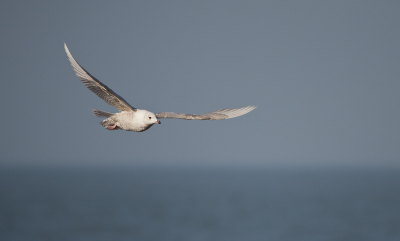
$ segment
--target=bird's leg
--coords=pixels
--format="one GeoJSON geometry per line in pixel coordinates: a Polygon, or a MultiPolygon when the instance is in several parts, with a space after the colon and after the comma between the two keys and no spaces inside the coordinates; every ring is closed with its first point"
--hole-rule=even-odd
{"type": "Polygon", "coordinates": [[[109,126],[107,127],[109,131],[110,130],[117,130],[120,128],[116,125],[118,124],[114,124],[113,126],[109,126]]]}

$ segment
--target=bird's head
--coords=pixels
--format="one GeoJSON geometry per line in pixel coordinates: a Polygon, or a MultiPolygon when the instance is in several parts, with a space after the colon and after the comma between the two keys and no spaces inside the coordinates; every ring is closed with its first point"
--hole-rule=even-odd
{"type": "Polygon", "coordinates": [[[161,123],[157,118],[154,113],[150,112],[147,112],[144,116],[145,120],[144,121],[149,124],[153,124],[158,123],[156,124],[161,124],[161,123]]]}

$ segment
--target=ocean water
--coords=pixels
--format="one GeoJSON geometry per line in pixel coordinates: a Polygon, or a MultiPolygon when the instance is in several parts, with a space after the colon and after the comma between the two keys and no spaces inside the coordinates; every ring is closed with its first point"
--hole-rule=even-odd
{"type": "Polygon", "coordinates": [[[47,169],[0,169],[0,241],[37,240],[97,240],[182,240],[189,241],[205,240],[209,241],[264,240],[364,240],[400,240],[400,170],[300,170],[202,169],[130,169],[81,169],[77,170],[47,169]]]}

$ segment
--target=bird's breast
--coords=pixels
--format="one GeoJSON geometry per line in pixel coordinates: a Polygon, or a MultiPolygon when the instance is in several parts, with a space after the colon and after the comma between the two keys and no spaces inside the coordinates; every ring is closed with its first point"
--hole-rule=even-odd
{"type": "Polygon", "coordinates": [[[128,131],[134,131],[139,132],[144,131],[148,129],[152,126],[144,122],[144,118],[134,112],[128,112],[124,111],[119,113],[116,116],[121,128],[128,131]]]}

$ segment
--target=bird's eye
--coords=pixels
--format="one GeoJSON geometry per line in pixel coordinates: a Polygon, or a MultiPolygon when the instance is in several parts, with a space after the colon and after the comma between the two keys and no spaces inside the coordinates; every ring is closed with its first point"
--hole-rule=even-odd
{"type": "Polygon", "coordinates": [[[151,119],[151,117],[148,118],[151,119]]]}

